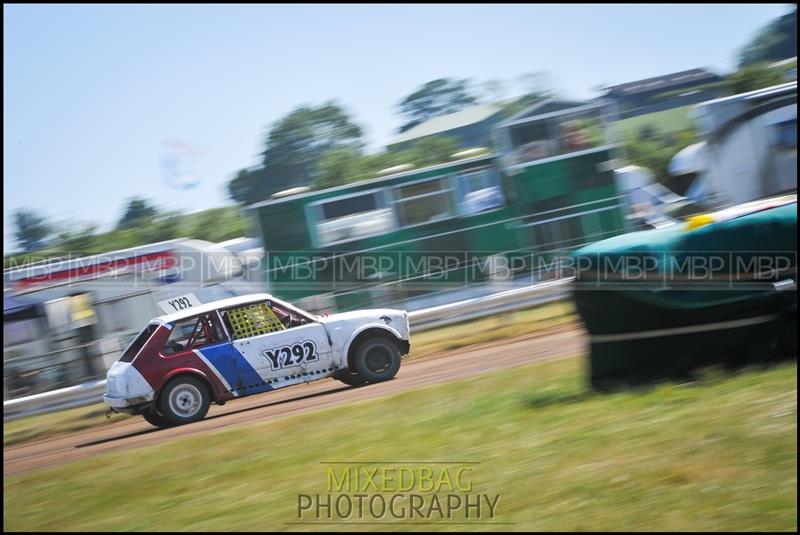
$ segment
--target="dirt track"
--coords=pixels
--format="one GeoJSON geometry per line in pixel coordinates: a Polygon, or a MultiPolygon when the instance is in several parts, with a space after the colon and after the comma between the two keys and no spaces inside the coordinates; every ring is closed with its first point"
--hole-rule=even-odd
{"type": "Polygon", "coordinates": [[[472,346],[418,360],[404,362],[396,378],[388,382],[357,388],[353,388],[331,379],[292,387],[231,402],[221,407],[213,404],[206,419],[190,425],[167,429],[156,429],[139,417],[50,438],[4,447],[4,473],[9,475],[130,448],[152,445],[181,437],[215,432],[219,430],[363,399],[373,398],[425,385],[448,381],[502,368],[524,365],[534,360],[558,358],[578,354],[585,350],[586,339],[583,330],[576,324],[513,339],[472,346]]]}

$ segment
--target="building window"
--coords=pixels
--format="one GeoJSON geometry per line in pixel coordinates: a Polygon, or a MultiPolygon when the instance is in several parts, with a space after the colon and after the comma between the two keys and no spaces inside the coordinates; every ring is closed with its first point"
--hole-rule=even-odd
{"type": "Polygon", "coordinates": [[[325,245],[374,235],[389,231],[393,226],[393,220],[391,208],[387,207],[382,192],[375,191],[332,200],[317,205],[317,233],[320,244],[325,245]]]}
{"type": "Polygon", "coordinates": [[[497,174],[490,168],[462,173],[456,177],[459,202],[459,212],[463,215],[470,215],[502,206],[503,199],[497,174]]]}
{"type": "Polygon", "coordinates": [[[522,164],[557,156],[598,148],[606,143],[602,110],[597,108],[587,110],[563,113],[538,119],[533,118],[526,122],[519,122],[509,127],[509,132],[512,149],[511,155],[505,158],[511,164],[522,164]]]}
{"type": "Polygon", "coordinates": [[[792,119],[780,122],[772,126],[774,134],[774,146],[779,149],[796,149],[797,145],[797,119],[792,119]]]}
{"type": "Polygon", "coordinates": [[[512,141],[515,152],[514,163],[525,163],[549,157],[557,154],[557,148],[548,128],[548,124],[544,121],[534,121],[512,127],[511,131],[512,141]]]}
{"type": "Polygon", "coordinates": [[[447,178],[442,178],[395,188],[395,198],[394,202],[397,209],[398,218],[401,225],[406,226],[428,223],[452,217],[453,211],[451,193],[447,178]]]}

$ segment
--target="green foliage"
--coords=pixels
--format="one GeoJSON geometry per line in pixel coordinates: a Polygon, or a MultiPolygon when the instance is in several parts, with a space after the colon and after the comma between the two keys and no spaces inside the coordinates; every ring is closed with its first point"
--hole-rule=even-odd
{"type": "Polygon", "coordinates": [[[374,177],[379,171],[395,166],[406,163],[410,163],[408,151],[386,151],[379,153],[363,156],[363,177],[366,178],[374,177]]]}
{"type": "Polygon", "coordinates": [[[51,233],[51,229],[44,218],[33,211],[24,209],[16,212],[14,216],[15,229],[15,238],[22,247],[24,251],[33,251],[41,247],[44,241],[51,233]]]}
{"type": "Polygon", "coordinates": [[[645,137],[628,134],[623,138],[623,145],[627,161],[633,164],[648,168],[654,175],[654,179],[680,194],[685,185],[677,183],[674,178],[669,175],[668,170],[669,162],[675,154],[684,148],[699,141],[694,130],[689,129],[673,134],[659,134],[653,131],[642,132],[645,137]]]}
{"type": "Polygon", "coordinates": [[[523,84],[524,88],[524,94],[505,102],[499,102],[503,108],[501,115],[504,119],[510,117],[539,102],[556,96],[557,92],[550,81],[547,73],[541,72],[531,72],[518,77],[519,82],[523,84]]]}
{"type": "Polygon", "coordinates": [[[204,211],[193,214],[182,216],[182,222],[179,227],[179,232],[183,236],[215,242],[219,242],[243,236],[248,233],[248,221],[243,211],[238,207],[224,207],[204,211]]]}
{"type": "Polygon", "coordinates": [[[317,108],[303,106],[295,110],[279,121],[270,132],[264,158],[264,166],[273,172],[277,181],[287,181],[287,187],[308,184],[317,176],[317,164],[324,153],[337,148],[345,148],[360,150],[362,133],[361,128],[352,123],[346,112],[336,104],[330,102],[317,108]]]}
{"type": "Polygon", "coordinates": [[[45,249],[40,249],[34,254],[17,254],[9,255],[4,258],[4,268],[18,267],[30,262],[38,261],[51,257],[95,254],[149,244],[179,238],[191,238],[217,242],[248,235],[248,221],[242,209],[236,206],[211,209],[191,214],[183,214],[177,211],[163,212],[148,212],[149,215],[138,218],[138,225],[130,225],[102,233],[96,233],[97,227],[91,224],[79,226],[65,224],[52,245],[45,249]]]}
{"type": "Polygon", "coordinates": [[[165,213],[161,213],[152,219],[147,230],[147,236],[151,242],[156,242],[169,240],[181,237],[181,221],[183,216],[177,210],[165,213]]]}
{"type": "Polygon", "coordinates": [[[780,84],[784,82],[781,70],[769,67],[766,63],[758,63],[749,65],[741,68],[727,77],[725,81],[725,86],[727,94],[732,95],[751,91],[780,84]]]}
{"type": "Polygon", "coordinates": [[[243,169],[238,171],[235,177],[227,185],[229,197],[236,202],[242,205],[250,204],[251,200],[261,198],[266,195],[261,194],[258,173],[243,169]]]}
{"type": "Polygon", "coordinates": [[[269,133],[263,156],[263,168],[255,170],[241,170],[228,185],[229,196],[240,204],[251,204],[268,198],[272,194],[289,188],[330,181],[330,177],[323,176],[325,172],[319,167],[324,154],[334,150],[344,150],[360,154],[362,149],[362,130],[351,119],[345,110],[333,101],[317,107],[302,106],[289,113],[274,124],[269,133]]]}
{"type": "MultiPolygon", "coordinates": [[[[317,188],[326,188],[372,178],[382,169],[405,163],[412,163],[418,167],[432,165],[448,161],[451,155],[459,149],[457,140],[442,136],[425,138],[406,150],[363,155],[362,130],[353,123],[343,108],[333,102],[317,107],[301,106],[275,123],[269,133],[262,168],[240,170],[228,184],[228,195],[239,204],[245,205],[258,202],[281,190],[310,184],[317,188]]],[[[479,102],[470,89],[468,80],[443,78],[428,82],[400,102],[399,107],[407,120],[401,131],[433,117],[457,111],[479,102]]],[[[508,109],[509,114],[552,95],[553,91],[543,86],[543,73],[532,73],[525,76],[527,93],[514,101],[508,109]]],[[[505,90],[503,82],[491,80],[483,84],[493,99],[499,99],[505,90]]]]}
{"type": "Polygon", "coordinates": [[[118,229],[130,228],[141,224],[145,220],[149,220],[157,214],[157,210],[148,200],[139,198],[134,198],[129,200],[123,214],[117,226],[118,229]]]}
{"type": "Polygon", "coordinates": [[[379,172],[385,169],[402,164],[412,164],[418,167],[430,166],[450,161],[452,155],[460,149],[457,138],[446,136],[431,136],[420,140],[406,150],[398,151],[390,151],[369,155],[363,155],[348,149],[335,149],[323,155],[319,163],[320,173],[319,179],[314,182],[315,188],[326,188],[355,182],[376,177],[379,172]]]}
{"type": "Polygon", "coordinates": [[[78,228],[65,224],[62,230],[58,233],[58,237],[57,241],[58,247],[68,252],[78,253],[88,251],[91,249],[94,243],[94,235],[98,226],[91,224],[85,224],[78,228]]]}
{"type": "Polygon", "coordinates": [[[523,95],[504,104],[501,114],[502,118],[508,118],[532,106],[537,103],[552,97],[556,94],[552,91],[548,90],[544,90],[534,93],[530,93],[523,95]]]}
{"type": "Polygon", "coordinates": [[[623,119],[615,123],[614,128],[623,139],[626,136],[636,136],[641,134],[643,128],[648,127],[653,130],[657,131],[659,136],[666,132],[678,132],[694,128],[693,124],[688,114],[690,106],[679,107],[623,119]]]}
{"type": "Polygon", "coordinates": [[[405,156],[403,163],[412,163],[418,167],[423,167],[437,164],[449,161],[454,153],[458,152],[460,146],[458,141],[455,137],[441,136],[431,136],[419,140],[407,150],[403,152],[405,156]]]}
{"type": "Polygon", "coordinates": [[[402,114],[406,118],[406,122],[398,131],[403,132],[420,123],[435,117],[455,112],[477,103],[476,97],[470,92],[468,79],[460,79],[441,78],[427,82],[402,100],[398,105],[402,114]]]}
{"type": "Polygon", "coordinates": [[[319,173],[313,184],[315,188],[325,188],[339,185],[362,178],[365,157],[361,156],[358,152],[348,148],[337,148],[329,151],[322,156],[319,163],[319,173]]]}
{"type": "Polygon", "coordinates": [[[771,62],[797,56],[797,11],[796,6],[792,11],[774,20],[760,30],[753,40],[743,47],[739,57],[739,66],[744,67],[764,62],[771,62]]]}

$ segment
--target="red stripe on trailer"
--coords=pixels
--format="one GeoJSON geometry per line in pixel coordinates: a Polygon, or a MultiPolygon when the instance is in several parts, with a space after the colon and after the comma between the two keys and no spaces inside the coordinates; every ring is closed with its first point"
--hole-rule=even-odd
{"type": "Polygon", "coordinates": [[[179,261],[170,250],[152,253],[125,258],[100,262],[88,265],[24,278],[14,281],[15,288],[26,289],[35,286],[95,278],[107,273],[121,269],[142,268],[147,271],[177,267],[179,261]]]}

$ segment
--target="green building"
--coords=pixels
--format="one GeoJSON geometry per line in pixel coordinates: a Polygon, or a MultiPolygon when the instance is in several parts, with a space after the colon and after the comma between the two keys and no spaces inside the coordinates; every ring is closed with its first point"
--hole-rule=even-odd
{"type": "Polygon", "coordinates": [[[367,181],[316,191],[292,191],[276,194],[273,198],[250,206],[259,224],[265,253],[263,265],[268,292],[295,301],[313,310],[344,310],[399,302],[434,291],[468,285],[502,275],[537,280],[547,276],[539,266],[586,243],[624,232],[624,215],[614,176],[614,143],[608,134],[607,108],[603,102],[588,103],[551,100],[532,106],[494,127],[494,148],[487,154],[471,156],[462,152],[452,162],[420,169],[399,169],[367,181]]]}

